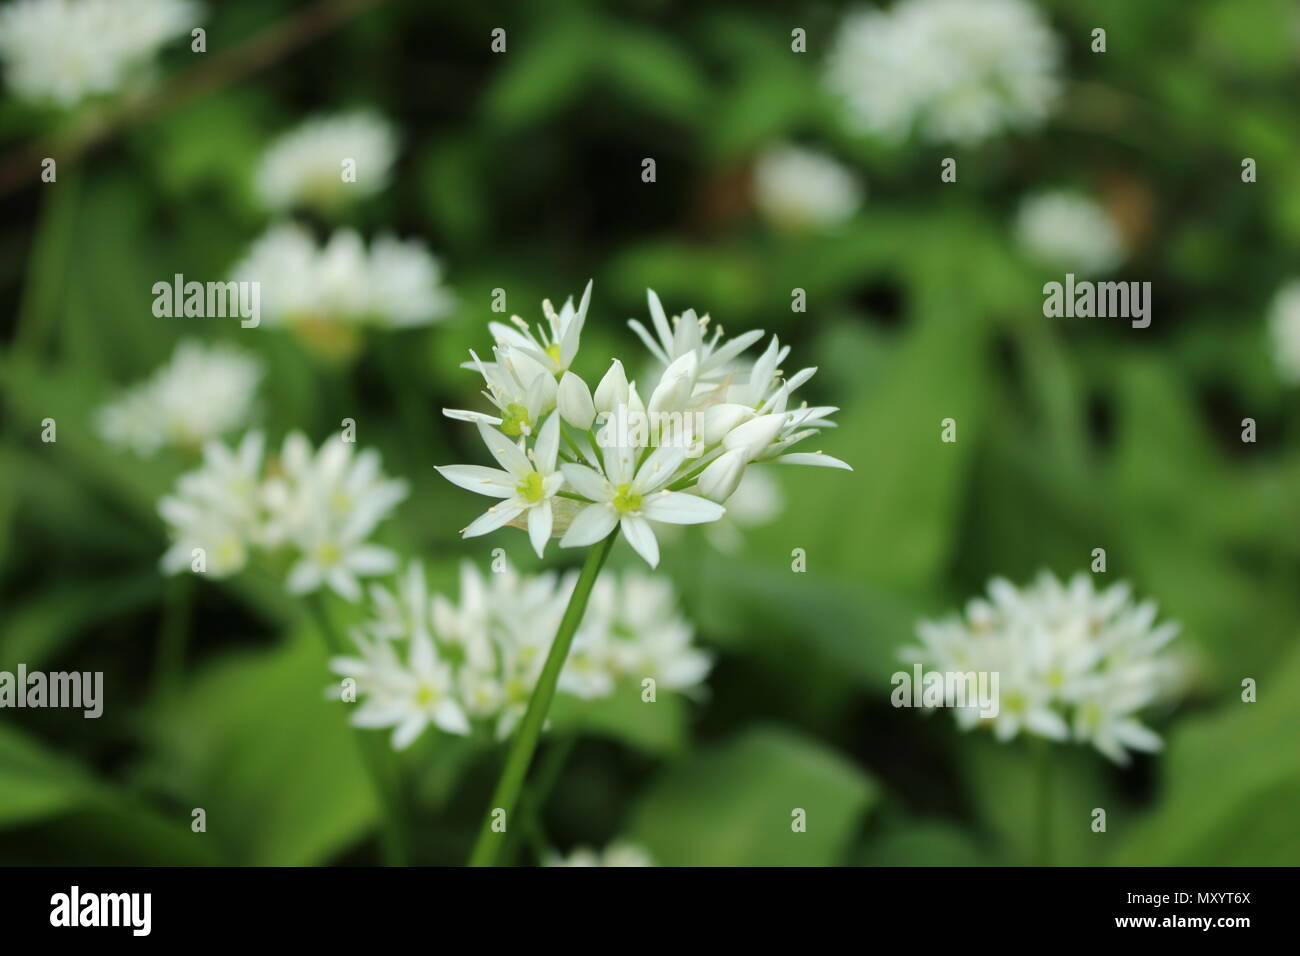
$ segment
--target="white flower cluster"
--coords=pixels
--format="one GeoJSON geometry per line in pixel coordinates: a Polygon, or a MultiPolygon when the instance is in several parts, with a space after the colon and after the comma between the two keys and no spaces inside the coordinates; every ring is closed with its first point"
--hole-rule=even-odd
{"type": "Polygon", "coordinates": [[[763,336],[759,329],[728,340],[709,318],[689,310],[670,321],[654,291],[647,292],[653,332],[635,320],[628,322],[663,369],[645,399],[615,358],[594,391],[573,370],[591,294],[590,282],[577,308],[570,298],[559,312],[544,301],[545,324],[533,329],[516,316],[513,325],[492,322],[494,362],[482,361],[474,352],[467,366],[481,374],[494,414],[446,409],[448,417],[474,422],[498,467],[455,465],[438,468],[443,477],[466,489],[499,500],[462,532],[467,538],[508,525],[525,528],[539,557],[552,535],[560,536],[560,547],[581,547],[598,543],[617,528],[652,568],[660,555],[653,524],[697,524],[717,521],[751,462],[767,461],[849,468],[844,462],[819,452],[795,453],[790,447],[829,426],[834,407],[791,406],[791,394],[817,371],[807,367],[787,379],[781,367],[789,352],[774,336],[766,350],[746,369],[736,367],[739,356],[763,336]]]}
{"type": "Polygon", "coordinates": [[[970,600],[964,614],[917,625],[921,646],[904,650],[903,658],[937,673],[998,673],[998,716],[983,718],[978,703],[946,700],[963,730],[988,723],[999,741],[1009,740],[1023,732],[1057,741],[1074,740],[1090,744],[1116,763],[1128,763],[1128,750],[1157,751],[1162,745],[1160,737],[1137,720],[1137,712],[1172,695],[1181,682],[1182,665],[1164,649],[1179,631],[1177,623],[1156,624],[1157,609],[1153,601],[1134,603],[1129,586],[1121,582],[1097,592],[1089,575],[1081,573],[1065,584],[1044,571],[1032,585],[1019,589],[1003,578],[991,581],[987,597],[970,600]]]}
{"type": "MultiPolygon", "coordinates": [[[[351,634],[359,655],[337,658],[330,663],[337,674],[356,681],[356,691],[364,697],[351,720],[361,727],[393,728],[392,745],[399,750],[409,746],[430,724],[449,734],[470,734],[475,724],[491,728],[499,740],[507,736],[524,713],[576,581],[576,574],[521,576],[511,570],[482,575],[470,563],[462,564],[459,604],[428,591],[422,565],[412,561],[393,590],[375,584],[369,588],[371,620],[351,634]]],[[[631,692],[641,693],[641,681],[651,677],[659,690],[692,692],[710,670],[710,658],[693,645],[693,630],[677,612],[675,596],[667,583],[630,572],[621,579],[607,574],[598,579],[558,684],[558,691],[584,699],[608,697],[622,680],[634,683],[631,692]]]]}
{"type": "Polygon", "coordinates": [[[1035,5],[1025,0],[903,0],[885,12],[867,7],[849,15],[841,26],[826,67],[826,84],[846,101],[852,123],[864,131],[900,141],[914,130],[926,141],[974,144],[1005,130],[1037,126],[1047,117],[1059,94],[1060,47],[1035,5]]]}
{"type": "Polygon", "coordinates": [[[1273,344],[1275,362],[1282,378],[1289,385],[1300,385],[1300,279],[1291,279],[1278,289],[1269,307],[1268,325],[1273,344]]]}
{"type": "Polygon", "coordinates": [[[819,152],[789,144],[780,144],[769,148],[758,158],[754,172],[755,202],[760,212],[776,227],[793,231],[832,227],[850,218],[861,204],[862,189],[857,178],[839,162],[819,152]]]}
{"type": "Polygon", "coordinates": [[[356,230],[338,229],[322,248],[304,226],[284,222],[273,227],[253,245],[245,259],[233,270],[236,281],[259,281],[263,316],[267,323],[300,326],[355,326],[404,327],[431,323],[446,316],[452,305],[452,296],[441,283],[442,267],[420,240],[401,241],[387,235],[374,239],[369,250],[356,230]]]}
{"type": "Polygon", "coordinates": [[[255,178],[256,193],[267,208],[279,212],[299,206],[310,206],[328,212],[350,200],[368,197],[380,192],[388,183],[397,148],[397,133],[388,121],[372,112],[357,111],[348,113],[311,118],[278,139],[265,152],[255,178]],[[343,163],[348,160],[355,164],[355,181],[344,181],[343,163]]]}
{"type": "Polygon", "coordinates": [[[188,34],[200,19],[202,7],[189,0],[18,0],[0,11],[0,58],[5,62],[7,83],[17,98],[71,107],[92,96],[115,93],[149,64],[160,48],[177,37],[188,34]]]}
{"type": "Polygon", "coordinates": [[[256,391],[265,370],[256,358],[223,343],[209,346],[198,340],[185,340],[179,344],[171,360],[146,380],[134,386],[100,410],[97,420],[98,431],[106,441],[144,456],[152,455],[164,446],[196,450],[210,440],[247,425],[252,414],[256,391]]]}
{"type": "Polygon", "coordinates": [[[610,843],[602,852],[587,846],[576,847],[567,857],[556,854],[549,855],[545,863],[546,867],[651,867],[655,865],[649,852],[640,846],[626,841],[619,840],[610,843]]]}
{"type": "Polygon", "coordinates": [[[1028,197],[1022,202],[1017,215],[1015,230],[1018,243],[1029,256],[1042,263],[1072,271],[1082,276],[1108,273],[1121,263],[1125,256],[1125,243],[1119,228],[1103,206],[1086,196],[1066,191],[1053,191],[1028,197]]]}
{"type": "Polygon", "coordinates": [[[180,477],[174,491],[158,504],[173,543],[160,562],[165,573],[173,574],[188,568],[221,578],[243,569],[253,548],[274,556],[287,556],[287,590],[302,595],[326,586],[350,601],[362,597],[358,578],[389,573],[398,565],[394,552],[368,542],[375,528],[408,493],[405,482],[384,477],[379,454],[371,448],[356,454],[354,445],[341,435],[330,438],[315,452],[301,432],[288,435],[277,458],[265,462],[263,433],[253,430],[233,449],[215,440],[204,447],[202,466],[180,477]]]}

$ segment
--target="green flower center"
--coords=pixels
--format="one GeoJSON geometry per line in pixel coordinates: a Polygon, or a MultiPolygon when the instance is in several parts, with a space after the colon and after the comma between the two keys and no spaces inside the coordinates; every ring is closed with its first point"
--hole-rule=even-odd
{"type": "Polygon", "coordinates": [[[546,355],[558,364],[561,362],[562,355],[559,343],[553,343],[544,349],[546,355]]]}
{"type": "Polygon", "coordinates": [[[631,483],[623,483],[616,488],[612,503],[617,510],[623,513],[632,513],[640,511],[642,507],[642,496],[634,491],[631,483]]]}
{"type": "Polygon", "coordinates": [[[508,404],[504,411],[501,429],[503,433],[513,436],[522,434],[525,428],[531,424],[527,407],[515,403],[508,404]]]}
{"type": "Polygon", "coordinates": [[[332,566],[337,564],[342,558],[342,552],[340,548],[332,542],[326,542],[319,547],[317,553],[317,559],[320,564],[327,566],[332,566]]]}
{"type": "Polygon", "coordinates": [[[422,707],[427,707],[433,704],[437,698],[437,694],[434,688],[427,684],[423,684],[418,687],[415,695],[417,704],[422,707]]]}
{"type": "Polygon", "coordinates": [[[545,493],[543,476],[535,470],[529,473],[524,479],[517,484],[516,488],[520,496],[525,500],[531,503],[537,502],[543,499],[545,493]]]}

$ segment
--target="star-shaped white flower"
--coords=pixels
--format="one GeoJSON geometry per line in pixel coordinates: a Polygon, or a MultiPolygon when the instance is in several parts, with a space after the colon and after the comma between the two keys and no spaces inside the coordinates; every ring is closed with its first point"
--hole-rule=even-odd
{"type": "Polygon", "coordinates": [[[564,485],[564,476],[557,470],[560,430],[559,413],[553,413],[542,427],[531,456],[498,430],[483,422],[478,423],[480,434],[501,469],[472,465],[457,465],[436,467],[441,475],[461,487],[474,492],[502,499],[500,503],[491,507],[463,531],[463,537],[475,537],[497,529],[526,513],[530,540],[537,555],[541,557],[553,526],[552,498],[564,485]]]}
{"type": "Polygon", "coordinates": [[[695,524],[716,521],[726,512],[722,506],[693,494],[669,491],[664,488],[677,474],[687,452],[681,446],[659,446],[637,469],[635,459],[638,449],[607,447],[604,455],[605,475],[585,465],[566,463],[561,467],[566,481],[578,494],[594,502],[578,513],[560,543],[562,547],[581,547],[601,541],[618,526],[632,547],[653,567],[658,564],[659,546],[650,521],[678,524],[695,524]]]}

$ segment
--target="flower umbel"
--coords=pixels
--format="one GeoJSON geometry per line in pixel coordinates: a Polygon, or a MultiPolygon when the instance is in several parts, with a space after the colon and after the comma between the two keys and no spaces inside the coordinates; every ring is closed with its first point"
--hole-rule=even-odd
{"type": "Polygon", "coordinates": [[[757,460],[848,468],[844,462],[821,453],[791,453],[790,447],[830,426],[835,407],[790,407],[790,396],[817,371],[808,367],[787,378],[780,367],[790,352],[775,339],[746,370],[739,357],[764,334],[756,329],[729,340],[691,309],[670,320],[654,291],[647,292],[651,329],[634,320],[629,323],[661,367],[644,400],[636,382],[627,380],[623,363],[615,357],[594,390],[573,369],[592,289],[589,283],[578,307],[569,299],[558,313],[545,304],[546,324],[535,333],[494,323],[494,361],[486,364],[475,355],[468,366],[484,377],[484,393],[498,414],[446,409],[448,417],[476,422],[498,469],[466,464],[440,467],[439,472],[461,487],[502,500],[463,531],[468,538],[508,525],[526,527],[540,557],[550,536],[560,537],[560,547],[585,547],[602,540],[617,528],[652,568],[660,560],[655,525],[708,524],[721,519],[748,466],[757,460]]]}
{"type": "Polygon", "coordinates": [[[1178,632],[1177,623],[1157,624],[1154,602],[1135,603],[1125,582],[1097,592],[1090,576],[1080,573],[1065,584],[1045,571],[1030,585],[1021,589],[1000,578],[989,583],[989,597],[971,600],[964,614],[918,624],[919,646],[904,650],[903,659],[937,672],[998,672],[1001,692],[997,717],[982,718],[977,704],[953,708],[963,730],[986,724],[1002,742],[1023,732],[1056,741],[1074,740],[1090,744],[1115,763],[1128,763],[1130,750],[1155,751],[1162,746],[1160,737],[1136,719],[1139,711],[1173,695],[1181,682],[1182,666],[1165,648],[1178,632]]]}
{"type": "Polygon", "coordinates": [[[168,574],[187,568],[222,578],[244,568],[254,549],[288,567],[285,584],[290,593],[305,594],[326,586],[353,602],[361,597],[359,578],[389,573],[398,563],[393,552],[368,542],[375,528],[408,493],[405,482],[384,478],[378,453],[371,449],[356,453],[353,444],[336,435],[315,452],[301,432],[289,434],[277,459],[264,469],[262,432],[250,432],[234,452],[218,441],[206,444],[202,466],[178,479],[176,490],[158,505],[173,542],[161,564],[168,574]]]}
{"type": "MultiPolygon", "coordinates": [[[[399,750],[409,745],[430,725],[450,734],[468,735],[476,723],[502,739],[514,729],[540,676],[548,649],[576,581],[576,574],[521,576],[510,570],[484,575],[468,563],[462,565],[459,602],[428,592],[422,565],[412,562],[392,589],[375,583],[369,589],[370,620],[352,633],[358,655],[335,658],[330,664],[338,675],[354,679],[362,700],[352,719],[357,726],[393,728],[392,745],[399,750]]],[[[609,697],[624,681],[639,693],[640,681],[652,677],[661,691],[696,692],[709,671],[711,659],[693,645],[693,630],[677,611],[675,595],[668,583],[629,572],[621,580],[610,575],[599,579],[559,681],[559,692],[586,699],[609,697]]]]}

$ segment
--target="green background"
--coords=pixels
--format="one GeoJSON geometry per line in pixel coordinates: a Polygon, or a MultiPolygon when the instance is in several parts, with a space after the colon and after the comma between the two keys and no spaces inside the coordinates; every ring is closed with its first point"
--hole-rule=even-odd
{"type": "MultiPolygon", "coordinates": [[[[611,355],[641,357],[624,320],[646,316],[645,287],[655,287],[671,313],[695,306],[734,332],[760,326],[793,344],[792,366],[820,366],[804,397],[844,409],[818,444],[857,470],[779,469],[787,510],[725,557],[688,534],[661,562],[717,662],[705,701],[662,700],[651,711],[613,702],[557,713],[556,781],[539,819],[552,847],[635,839],[664,864],[1019,864],[1034,858],[1035,762],[1029,746],[958,733],[949,717],[891,709],[889,678],[918,618],[959,606],[997,573],[1022,583],[1043,567],[1069,576],[1105,547],[1109,580],[1126,579],[1176,621],[1196,675],[1186,698],[1149,718],[1168,748],[1121,771],[1081,746],[1055,748],[1054,860],[1074,864],[1293,864],[1300,841],[1300,702],[1297,400],[1273,366],[1263,317],[1274,290],[1295,271],[1300,234],[1297,7],[1283,0],[1100,0],[1041,3],[1066,50],[1064,103],[1044,129],[969,148],[880,144],[851,134],[818,76],[843,8],[832,3],[383,3],[265,69],[175,105],[119,125],[99,148],[4,197],[0,266],[4,440],[0,453],[0,669],[104,670],[106,705],[99,721],[66,710],[0,713],[0,862],[335,864],[377,861],[376,808],[339,706],[322,699],[329,676],[311,620],[270,581],[247,574],[220,583],[161,578],[156,564],[166,544],[155,501],[191,463],[176,453],[142,461],[104,445],[92,429],[95,409],[194,335],[255,348],[268,365],[261,419],[273,440],[298,427],[319,442],[346,416],[413,490],[379,537],[428,561],[438,586],[453,588],[458,563],[503,545],[519,567],[537,565],[521,532],[465,543],[456,536],[480,504],[435,476],[433,464],[482,461],[473,429],[440,417],[441,407],[478,407],[474,375],[457,367],[469,347],[485,348],[492,289],[506,289],[510,310],[536,320],[540,303],[596,285],[578,370],[594,383],[611,355]],[[150,286],[176,272],[220,279],[267,224],[248,184],[263,147],[308,114],[371,105],[398,124],[403,144],[392,187],[346,213],[361,231],[424,237],[443,260],[460,305],[443,325],[373,337],[345,377],[312,361],[289,337],[223,320],[154,318],[150,286]],[[1153,325],[1139,331],[1118,320],[1043,318],[1042,272],[1017,250],[1009,227],[1023,195],[1059,185],[1091,191],[1128,225],[1138,247],[1117,277],[1154,283],[1153,325]],[[784,138],[832,153],[867,182],[868,198],[852,221],[831,233],[779,236],[746,203],[754,155],[784,138]],[[158,652],[176,632],[189,633],[180,668],[158,652]],[[958,158],[958,183],[939,183],[943,157],[958,158]],[[1093,27],[1108,29],[1107,53],[1087,49],[1093,27]],[[809,53],[790,52],[791,28],[807,30],[809,53]],[[1259,681],[1259,703],[1239,701],[1244,677],[1259,681]],[[494,27],[507,29],[508,53],[489,53],[494,27]],[[1240,182],[1244,156],[1258,160],[1259,182],[1240,182]],[[39,441],[44,417],[58,420],[58,443],[39,441]],[[190,832],[191,808],[207,810],[207,833],[190,832]],[[1092,808],[1107,809],[1108,832],[1090,832],[1092,808]],[[807,290],[807,313],[790,312],[792,288],[807,290]],[[808,811],[807,833],[789,831],[794,807],[808,811]],[[957,443],[938,440],[945,417],[958,421],[957,443]],[[657,159],[657,183],[641,182],[642,158],[657,159]],[[1239,440],[1245,417],[1258,422],[1257,443],[1239,440]],[[792,549],[806,551],[807,573],[791,573],[792,549]]],[[[417,862],[463,862],[499,769],[500,750],[427,732],[403,758],[417,862]]],[[[292,14],[292,3],[209,3],[208,59],[292,14]]],[[[0,109],[6,151],[59,128],[58,119],[7,98],[0,109]]],[[[197,58],[178,43],[164,58],[164,74],[182,76],[197,58]]],[[[611,564],[638,563],[620,543],[611,564]]],[[[576,557],[552,548],[547,566],[576,557]]]]}

